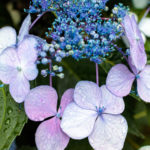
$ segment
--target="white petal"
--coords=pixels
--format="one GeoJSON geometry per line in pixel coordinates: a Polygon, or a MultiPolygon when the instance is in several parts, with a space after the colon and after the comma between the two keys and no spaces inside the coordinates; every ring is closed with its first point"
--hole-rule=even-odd
{"type": "Polygon", "coordinates": [[[147,36],[150,37],[150,18],[146,17],[148,18],[145,18],[140,22],[139,27],[142,32],[147,36]]]}
{"type": "Polygon", "coordinates": [[[28,15],[23,22],[19,32],[18,39],[19,44],[24,38],[25,36],[29,34],[29,27],[31,23],[31,16],[29,13],[28,15]]]}
{"type": "Polygon", "coordinates": [[[141,9],[145,8],[148,4],[149,1],[147,0],[132,0],[133,4],[135,8],[141,9]]]}
{"type": "Polygon", "coordinates": [[[95,150],[122,150],[126,136],[128,127],[127,128],[127,123],[125,119],[120,115],[113,115],[103,114],[102,116],[98,117],[95,124],[94,129],[90,136],[89,135],[89,140],[90,144],[94,149],[95,150]]]}
{"type": "Polygon", "coordinates": [[[101,91],[99,87],[96,83],[89,81],[81,81],[79,82],[78,82],[75,88],[74,95],[74,101],[81,107],[85,109],[96,110],[96,107],[99,107],[101,98],[101,91]]]}
{"type": "Polygon", "coordinates": [[[144,146],[139,149],[140,150],[150,150],[150,145],[146,145],[148,146],[144,146]]]}
{"type": "Polygon", "coordinates": [[[9,90],[11,94],[11,95],[17,103],[22,103],[25,99],[25,98],[29,92],[30,88],[30,85],[28,80],[24,77],[22,73],[18,73],[17,76],[12,79],[10,83],[9,90]]]}
{"type": "Polygon", "coordinates": [[[102,100],[100,106],[100,107],[104,107],[105,108],[104,113],[113,114],[119,114],[123,112],[124,110],[125,105],[122,97],[120,97],[116,96],[109,91],[104,84],[102,87],[101,85],[102,96],[102,100]]]}
{"type": "Polygon", "coordinates": [[[7,48],[7,47],[14,46],[16,43],[16,32],[14,28],[7,26],[8,27],[4,27],[0,29],[0,55],[3,51],[3,50],[7,48]]]}
{"type": "Polygon", "coordinates": [[[137,87],[138,93],[141,98],[142,99],[147,102],[150,102],[150,65],[146,65],[146,66],[141,72],[139,75],[139,78],[137,80],[137,87]]]}
{"type": "Polygon", "coordinates": [[[97,116],[97,112],[80,108],[80,107],[73,102],[66,107],[66,108],[62,117],[61,127],[64,132],[70,137],[74,139],[82,139],[88,137],[92,131],[94,126],[95,121],[97,116]]]}
{"type": "Polygon", "coordinates": [[[12,48],[7,48],[0,56],[0,80],[6,84],[9,84],[12,78],[14,78],[18,72],[17,70],[17,66],[19,66],[20,65],[18,56],[17,55],[16,49],[12,48]]]}

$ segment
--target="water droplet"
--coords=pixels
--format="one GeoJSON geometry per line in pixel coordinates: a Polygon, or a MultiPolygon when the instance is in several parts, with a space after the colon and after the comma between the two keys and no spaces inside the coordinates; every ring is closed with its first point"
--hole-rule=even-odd
{"type": "Polygon", "coordinates": [[[10,123],[10,119],[8,118],[5,122],[6,125],[9,125],[10,123]]]}
{"type": "Polygon", "coordinates": [[[13,109],[9,107],[7,111],[8,114],[11,114],[13,111],[13,109]]]}

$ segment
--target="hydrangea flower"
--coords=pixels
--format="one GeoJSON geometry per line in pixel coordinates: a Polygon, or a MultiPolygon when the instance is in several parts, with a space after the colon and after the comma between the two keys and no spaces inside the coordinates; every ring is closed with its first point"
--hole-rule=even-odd
{"type": "Polygon", "coordinates": [[[92,82],[88,81],[81,81],[76,85],[74,93],[74,102],[71,102],[66,108],[63,115],[61,125],[62,130],[70,137],[74,139],[82,139],[88,137],[90,143],[92,147],[96,150],[120,150],[123,148],[124,142],[127,132],[127,123],[123,116],[119,114],[122,113],[124,109],[124,102],[122,98],[121,97],[117,97],[109,92],[106,87],[105,85],[104,85],[100,87],[96,84],[92,82]]]}
{"type": "Polygon", "coordinates": [[[125,21],[126,19],[125,25],[127,38],[129,39],[131,45],[130,52],[130,56],[128,57],[128,61],[131,71],[124,65],[122,64],[118,64],[113,67],[112,68],[109,72],[107,77],[106,84],[108,89],[114,94],[121,97],[126,96],[130,93],[132,85],[135,79],[136,79],[137,83],[137,91],[140,98],[147,102],[150,102],[150,77],[150,65],[146,65],[147,61],[144,45],[140,32],[135,21],[134,17],[132,17],[132,19],[128,16],[126,16],[125,21]],[[138,38],[140,40],[138,40],[134,38],[138,38]]]}
{"type": "Polygon", "coordinates": [[[29,80],[33,80],[37,77],[38,73],[38,70],[36,66],[35,62],[37,58],[37,53],[36,49],[37,41],[34,39],[36,38],[28,37],[30,38],[26,38],[17,46],[19,47],[10,47],[4,50],[2,54],[0,56],[0,80],[5,84],[9,84],[9,90],[12,96],[16,102],[20,103],[24,101],[25,97],[28,93],[30,89],[30,87],[29,80]]]}
{"type": "Polygon", "coordinates": [[[150,65],[145,65],[142,70],[138,71],[137,70],[131,63],[130,65],[130,69],[131,67],[132,73],[125,65],[121,64],[117,64],[109,71],[106,82],[107,87],[111,92],[117,96],[122,96],[120,97],[126,96],[130,93],[133,82],[136,78],[137,84],[137,91],[140,98],[146,102],[150,102],[150,81],[150,65]]]}
{"type": "Polygon", "coordinates": [[[38,150],[64,150],[67,145],[68,145],[69,141],[69,137],[61,130],[60,125],[61,120],[60,119],[62,116],[66,106],[73,100],[73,95],[74,91],[73,89],[69,89],[63,94],[58,112],[57,111],[57,100],[58,98],[57,93],[55,89],[49,86],[40,86],[31,90],[25,100],[25,111],[30,120],[37,121],[43,121],[38,127],[36,132],[35,139],[38,150]],[[46,120],[44,119],[51,117],[54,116],[53,118],[46,120]]]}
{"type": "Polygon", "coordinates": [[[20,29],[18,37],[17,36],[16,32],[14,28],[7,26],[8,27],[4,27],[0,29],[0,54],[8,47],[16,46],[16,44],[21,42],[26,35],[28,35],[29,31],[29,27],[31,23],[31,18],[30,13],[25,19],[23,22],[23,23],[20,29]]]}

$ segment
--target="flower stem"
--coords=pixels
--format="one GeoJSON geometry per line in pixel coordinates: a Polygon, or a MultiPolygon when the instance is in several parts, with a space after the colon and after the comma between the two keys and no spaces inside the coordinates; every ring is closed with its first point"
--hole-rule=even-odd
{"type": "Polygon", "coordinates": [[[52,77],[51,73],[52,69],[52,63],[50,61],[49,66],[50,74],[49,79],[49,83],[52,88],[52,77]]]}
{"type": "Polygon", "coordinates": [[[143,21],[143,19],[147,16],[150,11],[150,7],[148,7],[148,8],[144,14],[139,24],[143,21]]]}
{"type": "Polygon", "coordinates": [[[99,87],[99,70],[97,62],[96,64],[96,82],[99,87]]]}
{"type": "Polygon", "coordinates": [[[43,13],[38,15],[38,17],[34,20],[32,24],[30,25],[29,30],[29,32],[32,28],[42,16],[48,12],[50,11],[46,11],[44,12],[43,13]]]}

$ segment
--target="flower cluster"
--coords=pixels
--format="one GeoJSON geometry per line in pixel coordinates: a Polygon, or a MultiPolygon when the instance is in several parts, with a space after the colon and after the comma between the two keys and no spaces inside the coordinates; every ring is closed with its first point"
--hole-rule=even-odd
{"type": "Polygon", "coordinates": [[[108,55],[115,50],[114,43],[115,41],[121,37],[123,33],[123,29],[121,25],[120,26],[120,21],[125,15],[127,11],[121,4],[117,7],[118,6],[114,7],[117,8],[117,13],[122,15],[115,16],[109,19],[110,18],[103,18],[102,16],[103,10],[105,10],[107,1],[103,1],[84,1],[73,4],[69,2],[62,5],[60,5],[59,9],[56,13],[57,17],[53,23],[53,27],[48,29],[52,32],[49,36],[48,32],[46,35],[49,37],[58,44],[61,51],[66,52],[72,53],[72,57],[76,59],[77,60],[81,59],[88,58],[92,61],[99,64],[103,62],[108,55]]]}

